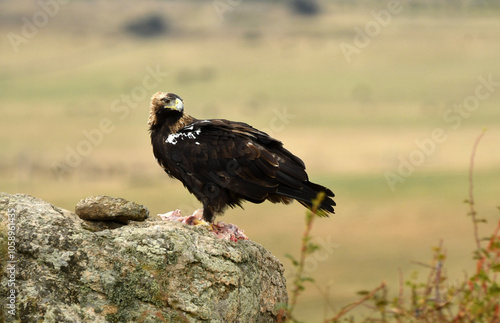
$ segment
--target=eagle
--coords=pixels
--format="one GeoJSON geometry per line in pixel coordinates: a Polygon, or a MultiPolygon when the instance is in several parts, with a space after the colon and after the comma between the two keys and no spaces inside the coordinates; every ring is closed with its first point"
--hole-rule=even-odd
{"type": "Polygon", "coordinates": [[[222,214],[228,207],[242,206],[243,201],[261,203],[267,200],[271,202],[288,204],[295,200],[311,210],[313,201],[322,191],[324,197],[318,207],[318,214],[324,216],[334,212],[334,193],[326,187],[309,181],[304,162],[285,148],[281,142],[245,123],[219,119],[197,119],[184,113],[184,102],[176,93],[158,92],[152,96],[148,123],[154,156],[159,164],[169,176],[178,179],[203,205],[202,219],[209,223],[213,223],[216,215],[222,214]]]}

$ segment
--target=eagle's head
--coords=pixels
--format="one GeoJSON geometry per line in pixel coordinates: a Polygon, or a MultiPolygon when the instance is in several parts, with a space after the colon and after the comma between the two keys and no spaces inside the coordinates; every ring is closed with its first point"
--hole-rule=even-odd
{"type": "Polygon", "coordinates": [[[169,117],[176,117],[180,118],[182,116],[184,108],[183,100],[177,95],[173,93],[163,92],[157,92],[152,96],[151,100],[150,109],[150,113],[148,123],[150,126],[154,126],[163,120],[169,117]]]}

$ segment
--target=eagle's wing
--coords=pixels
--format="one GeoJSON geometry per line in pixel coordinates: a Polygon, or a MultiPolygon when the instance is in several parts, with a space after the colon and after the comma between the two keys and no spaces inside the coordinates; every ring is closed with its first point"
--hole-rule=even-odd
{"type": "Polygon", "coordinates": [[[175,164],[172,168],[178,172],[172,175],[180,179],[188,189],[196,195],[210,194],[211,186],[215,185],[227,189],[239,197],[255,203],[260,203],[267,199],[273,202],[289,203],[293,198],[308,203],[315,197],[317,192],[304,184],[309,183],[303,162],[284,148],[281,142],[258,130],[244,123],[234,122],[223,120],[198,120],[174,134],[169,135],[163,142],[165,152],[175,164]]]}

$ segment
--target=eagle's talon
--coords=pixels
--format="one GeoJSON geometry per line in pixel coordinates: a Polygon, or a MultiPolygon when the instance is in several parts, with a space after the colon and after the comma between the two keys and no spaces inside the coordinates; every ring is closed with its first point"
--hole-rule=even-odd
{"type": "Polygon", "coordinates": [[[195,219],[192,221],[192,225],[197,226],[205,226],[210,229],[210,224],[203,220],[199,220],[195,219]]]}

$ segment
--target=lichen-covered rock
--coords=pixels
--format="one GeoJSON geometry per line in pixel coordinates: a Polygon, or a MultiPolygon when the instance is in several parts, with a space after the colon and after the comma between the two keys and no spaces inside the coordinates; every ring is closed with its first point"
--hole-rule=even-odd
{"type": "Polygon", "coordinates": [[[112,230],[108,229],[95,232],[86,228],[85,222],[73,213],[59,208],[39,199],[25,195],[11,195],[0,192],[0,252],[2,272],[0,284],[0,321],[43,322],[269,322],[275,321],[278,313],[275,305],[288,302],[282,264],[261,246],[250,241],[229,242],[218,239],[203,227],[193,227],[174,222],[148,219],[144,222],[135,222],[112,230]],[[13,228],[8,224],[13,215],[15,226],[15,314],[7,312],[9,299],[3,296],[9,294],[10,289],[7,268],[7,242],[8,231],[13,228]]]}
{"type": "Polygon", "coordinates": [[[148,209],[144,206],[121,198],[112,197],[101,195],[84,198],[78,202],[75,208],[75,213],[82,219],[96,221],[114,221],[127,224],[129,220],[138,221],[143,221],[148,217],[149,213],[148,209]]]}

